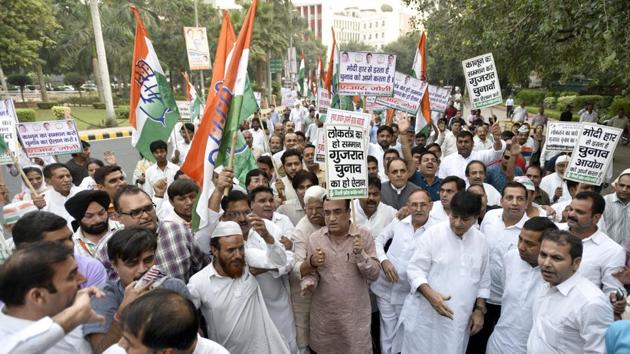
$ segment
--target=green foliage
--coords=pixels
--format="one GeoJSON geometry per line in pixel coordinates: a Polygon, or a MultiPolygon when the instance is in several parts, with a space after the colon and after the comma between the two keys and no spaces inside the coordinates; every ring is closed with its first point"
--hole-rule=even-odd
{"type": "Polygon", "coordinates": [[[573,109],[577,109],[579,110],[585,107],[588,103],[592,103],[596,109],[601,110],[606,109],[612,104],[613,100],[612,96],[590,95],[584,95],[582,96],[566,96],[558,98],[556,108],[562,111],[566,109],[567,105],[570,105],[573,109]]]}
{"type": "Polygon", "coordinates": [[[57,105],[57,102],[38,102],[37,105],[38,109],[42,109],[47,110],[45,109],[50,109],[54,106],[57,105]]]}
{"type": "Polygon", "coordinates": [[[527,105],[542,105],[544,99],[546,95],[546,90],[528,89],[523,89],[517,93],[516,98],[516,102],[520,104],[523,102],[527,105]]]}
{"type": "Polygon", "coordinates": [[[556,108],[557,98],[552,96],[550,97],[545,97],[544,100],[543,104],[545,108],[552,108],[552,109],[556,108]]]}
{"type": "Polygon", "coordinates": [[[69,72],[64,75],[64,82],[69,85],[73,86],[77,91],[81,91],[81,84],[82,86],[85,82],[85,77],[82,75],[76,72],[69,72]]]}
{"type": "Polygon", "coordinates": [[[366,43],[359,41],[350,41],[339,45],[340,52],[341,51],[373,51],[371,52],[377,51],[375,47],[366,43]]]}
{"type": "Polygon", "coordinates": [[[16,111],[17,117],[19,122],[34,122],[36,117],[35,112],[33,109],[23,109],[18,108],[16,111]]]}
{"type": "Polygon", "coordinates": [[[630,97],[615,97],[612,103],[609,108],[609,114],[611,115],[615,115],[618,113],[619,109],[624,109],[625,114],[628,115],[630,112],[630,97]]]}
{"type": "Polygon", "coordinates": [[[101,102],[97,103],[93,103],[92,105],[94,109],[105,109],[106,107],[104,103],[100,103],[101,102]]]}
{"type": "MultiPolygon", "coordinates": [[[[420,34],[416,32],[412,32],[404,36],[400,37],[394,42],[392,42],[384,46],[382,51],[388,53],[393,53],[397,55],[396,62],[396,70],[409,75],[413,75],[412,67],[420,34]]],[[[432,77],[427,78],[433,83],[432,77]]],[[[438,78],[433,78],[437,80],[438,78]]]]}
{"type": "Polygon", "coordinates": [[[94,103],[98,103],[100,101],[99,100],[98,96],[87,96],[83,97],[79,96],[70,96],[59,101],[59,103],[64,104],[80,106],[90,106],[94,103]]]}
{"type": "Polygon", "coordinates": [[[580,94],[578,92],[570,91],[564,91],[559,93],[559,97],[572,96],[576,96],[580,94]]]}
{"type": "Polygon", "coordinates": [[[68,114],[71,114],[71,108],[66,106],[55,106],[51,108],[51,109],[53,116],[58,119],[64,119],[67,111],[68,114]]]}
{"type": "Polygon", "coordinates": [[[129,106],[119,106],[115,108],[115,114],[117,119],[122,120],[127,120],[129,116],[129,106]]]}
{"type": "Polygon", "coordinates": [[[10,75],[7,77],[7,81],[9,84],[17,86],[22,90],[28,85],[32,84],[32,80],[28,75],[22,74],[13,74],[15,75],[10,75]]]}

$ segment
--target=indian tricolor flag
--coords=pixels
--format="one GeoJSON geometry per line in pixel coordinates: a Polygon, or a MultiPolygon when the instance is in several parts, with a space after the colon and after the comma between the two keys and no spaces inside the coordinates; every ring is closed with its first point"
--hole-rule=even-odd
{"type": "MultiPolygon", "coordinates": [[[[427,72],[426,55],[426,34],[423,32],[419,41],[415,57],[413,63],[413,70],[416,77],[417,78],[423,81],[427,81],[426,72],[427,72]]],[[[416,118],[416,124],[415,131],[416,133],[428,129],[427,126],[431,124],[431,111],[429,97],[428,84],[422,98],[420,110],[418,112],[416,118]]]]}
{"type": "Polygon", "coordinates": [[[190,82],[188,74],[186,72],[182,73],[186,85],[185,94],[185,98],[189,105],[191,114],[191,121],[193,122],[197,121],[200,117],[201,112],[202,100],[200,96],[198,95],[194,85],[190,82]]]}
{"type": "Polygon", "coordinates": [[[132,145],[147,159],[154,161],[153,157],[148,146],[155,140],[167,141],[174,126],[179,119],[179,112],[170,87],[159,62],[154,49],[145,29],[142,19],[136,7],[132,5],[131,10],[136,20],[136,26],[134,48],[131,73],[131,85],[129,119],[130,125],[134,128],[132,136],[132,145]]]}
{"type": "Polygon", "coordinates": [[[339,56],[334,29],[331,27],[333,41],[325,79],[324,80],[324,88],[327,89],[331,98],[331,108],[340,108],[340,101],[338,93],[338,82],[339,78],[338,75],[339,70],[338,68],[339,62],[338,58],[339,56]]]}
{"type": "Polygon", "coordinates": [[[306,95],[305,84],[305,66],[304,55],[302,51],[301,56],[301,58],[297,75],[298,89],[299,95],[303,97],[306,95]]]}
{"type": "MultiPolygon", "coordinates": [[[[231,131],[236,131],[241,117],[248,110],[250,98],[243,98],[246,90],[248,58],[257,4],[257,0],[253,0],[247,14],[236,42],[231,45],[229,40],[231,24],[228,17],[224,15],[213,68],[215,72],[224,67],[223,77],[213,75],[214,91],[205,108],[201,123],[193,139],[188,155],[181,168],[184,173],[192,178],[201,186],[201,190],[193,217],[193,229],[197,230],[204,227],[208,224],[208,215],[207,202],[213,190],[212,177],[214,168],[227,161],[228,149],[231,139],[231,131]]],[[[239,171],[250,167],[241,165],[240,161],[245,160],[247,164],[255,163],[254,157],[246,158],[250,152],[240,135],[239,141],[236,145],[234,167],[237,176],[239,171]],[[239,159],[239,155],[245,155],[243,159],[239,159]]]]}

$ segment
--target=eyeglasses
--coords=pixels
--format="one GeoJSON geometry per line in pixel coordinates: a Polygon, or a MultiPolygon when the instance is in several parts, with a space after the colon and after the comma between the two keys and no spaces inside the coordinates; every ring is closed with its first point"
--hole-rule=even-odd
{"type": "Polygon", "coordinates": [[[240,217],[246,217],[251,213],[252,213],[251,209],[246,209],[248,210],[240,211],[234,211],[224,212],[224,214],[225,218],[230,219],[237,219],[240,217]]]}
{"type": "Polygon", "coordinates": [[[132,218],[138,218],[144,213],[150,214],[151,212],[155,210],[155,206],[157,206],[153,203],[150,204],[145,206],[137,209],[132,210],[128,212],[120,212],[119,210],[118,214],[123,215],[127,215],[131,217],[132,218]]]}

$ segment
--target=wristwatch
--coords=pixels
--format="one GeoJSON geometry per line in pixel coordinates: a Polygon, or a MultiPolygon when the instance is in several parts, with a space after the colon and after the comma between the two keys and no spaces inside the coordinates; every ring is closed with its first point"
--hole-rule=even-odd
{"type": "Polygon", "coordinates": [[[486,306],[481,306],[477,304],[474,305],[474,310],[479,310],[484,316],[487,312],[487,310],[486,306]]]}

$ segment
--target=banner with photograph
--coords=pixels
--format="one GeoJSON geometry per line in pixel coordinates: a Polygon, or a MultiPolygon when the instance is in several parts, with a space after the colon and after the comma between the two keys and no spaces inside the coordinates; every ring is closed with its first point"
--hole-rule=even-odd
{"type": "Polygon", "coordinates": [[[211,63],[207,35],[205,27],[184,27],[185,40],[189,64],[191,70],[211,70],[211,63]]]}
{"type": "Polygon", "coordinates": [[[478,109],[491,106],[502,103],[502,98],[498,75],[495,65],[492,53],[488,53],[483,55],[462,61],[463,68],[469,97],[470,97],[471,109],[478,109]]]}
{"type": "Polygon", "coordinates": [[[340,54],[340,65],[338,89],[339,95],[344,96],[364,95],[371,96],[392,96],[394,92],[394,80],[396,61],[396,55],[384,53],[358,52],[352,52],[342,51],[340,54]]]}
{"type": "MultiPolygon", "coordinates": [[[[335,123],[346,124],[350,124],[362,126],[365,130],[365,135],[369,132],[371,115],[367,113],[334,109],[329,109],[327,115],[326,123],[337,124],[335,123]]],[[[325,162],[325,154],[326,150],[323,130],[320,130],[316,147],[315,161],[323,163],[325,162]]]]}
{"type": "Polygon", "coordinates": [[[29,158],[40,157],[46,157],[52,155],[57,155],[77,153],[82,152],[82,147],[74,119],[60,120],[17,123],[17,130],[23,145],[23,147],[29,158]]]}
{"type": "Polygon", "coordinates": [[[393,97],[377,97],[376,102],[391,108],[411,114],[417,114],[423,96],[426,91],[427,83],[426,81],[422,81],[411,76],[400,72],[395,72],[394,93],[393,97]]]}
{"type": "Polygon", "coordinates": [[[450,89],[433,85],[429,85],[428,87],[430,104],[431,110],[437,112],[444,113],[448,106],[448,102],[450,98],[450,89]]]}
{"type": "Polygon", "coordinates": [[[577,122],[549,121],[547,127],[545,142],[544,146],[546,151],[567,152],[572,152],[577,144],[578,138],[582,128],[582,124],[577,122]]]}
{"type": "Polygon", "coordinates": [[[607,169],[613,158],[614,152],[623,130],[618,128],[592,124],[582,124],[582,128],[580,132],[569,163],[565,173],[565,178],[573,181],[596,185],[600,185],[603,183],[607,169]]]}
{"type": "Polygon", "coordinates": [[[293,107],[298,101],[297,92],[293,90],[286,88],[281,88],[281,106],[288,107],[293,107]]]}
{"type": "Polygon", "coordinates": [[[327,192],[330,199],[367,198],[368,186],[367,161],[368,137],[363,126],[351,124],[327,123],[324,126],[324,132],[326,151],[326,164],[327,192]]]}
{"type": "Polygon", "coordinates": [[[0,154],[0,165],[9,164],[13,163],[11,152],[16,152],[17,148],[16,127],[17,117],[13,101],[10,97],[9,99],[0,100],[0,132],[9,149],[10,150],[0,154]]]}

